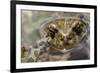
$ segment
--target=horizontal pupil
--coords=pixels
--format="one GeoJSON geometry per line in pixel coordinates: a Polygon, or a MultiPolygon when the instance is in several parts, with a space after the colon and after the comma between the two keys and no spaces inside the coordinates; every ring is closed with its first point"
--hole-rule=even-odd
{"type": "Polygon", "coordinates": [[[50,37],[53,39],[55,36],[55,34],[59,31],[56,29],[49,29],[50,33],[50,37]]]}
{"type": "Polygon", "coordinates": [[[73,29],[74,33],[75,31],[77,35],[81,35],[82,29],[79,23],[78,25],[76,25],[73,29]]]}

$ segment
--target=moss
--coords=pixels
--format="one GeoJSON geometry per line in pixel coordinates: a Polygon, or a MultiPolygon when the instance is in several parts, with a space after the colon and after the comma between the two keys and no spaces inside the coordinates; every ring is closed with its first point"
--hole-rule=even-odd
{"type": "Polygon", "coordinates": [[[27,62],[34,62],[34,59],[33,58],[29,58],[27,62]]]}
{"type": "Polygon", "coordinates": [[[22,47],[21,50],[21,58],[24,58],[25,52],[26,52],[25,47],[22,47]]]}

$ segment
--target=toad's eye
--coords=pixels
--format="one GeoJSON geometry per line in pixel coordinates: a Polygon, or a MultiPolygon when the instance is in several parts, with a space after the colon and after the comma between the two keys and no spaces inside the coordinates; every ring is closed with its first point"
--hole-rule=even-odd
{"type": "Polygon", "coordinates": [[[76,34],[80,36],[84,30],[84,27],[85,23],[84,25],[81,21],[80,23],[77,23],[75,27],[74,26],[72,30],[75,32],[76,32],[76,34]]]}
{"type": "Polygon", "coordinates": [[[58,31],[58,30],[52,27],[48,27],[45,29],[47,33],[47,36],[51,37],[52,39],[56,36],[55,35],[58,31]]]}

